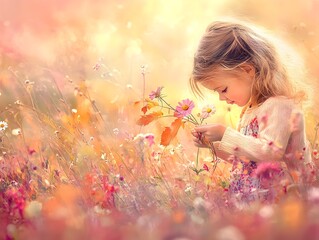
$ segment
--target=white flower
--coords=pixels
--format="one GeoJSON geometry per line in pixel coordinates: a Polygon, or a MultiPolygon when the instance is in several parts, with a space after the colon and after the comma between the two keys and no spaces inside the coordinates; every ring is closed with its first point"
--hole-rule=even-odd
{"type": "Polygon", "coordinates": [[[138,141],[136,142],[140,143],[144,141],[144,134],[143,134],[140,133],[136,135],[133,139],[133,141],[138,141]]]}
{"type": "Polygon", "coordinates": [[[319,188],[312,187],[312,188],[308,190],[308,199],[314,201],[318,201],[319,199],[319,188]]]}
{"type": "Polygon", "coordinates": [[[203,199],[204,198],[198,197],[196,197],[193,202],[194,207],[197,209],[209,209],[211,206],[211,204],[203,199]]]}
{"type": "Polygon", "coordinates": [[[0,121],[0,131],[4,131],[8,126],[8,123],[4,121],[0,121]]]}
{"type": "Polygon", "coordinates": [[[152,151],[152,156],[154,160],[160,160],[161,154],[162,153],[158,151],[154,151],[153,153],[152,151]]]}
{"type": "Polygon", "coordinates": [[[241,231],[236,227],[231,225],[224,227],[220,229],[216,232],[216,239],[221,240],[244,240],[245,238],[245,237],[241,231]]]}
{"type": "Polygon", "coordinates": [[[272,217],[274,213],[274,209],[270,206],[267,206],[267,205],[263,207],[259,210],[259,215],[264,218],[268,218],[272,217]]]}
{"type": "Polygon", "coordinates": [[[174,155],[175,151],[174,147],[173,149],[172,147],[169,152],[170,152],[171,155],[174,155]]]}
{"type": "Polygon", "coordinates": [[[102,153],[101,158],[102,160],[106,160],[106,153],[102,153]]]}
{"type": "Polygon", "coordinates": [[[7,227],[7,234],[8,236],[13,238],[16,234],[17,230],[17,227],[13,224],[8,224],[7,227]]]}
{"type": "Polygon", "coordinates": [[[114,128],[113,131],[114,135],[118,135],[120,131],[119,130],[118,128],[114,128]]]}
{"type": "Polygon", "coordinates": [[[17,136],[21,134],[21,129],[19,128],[14,129],[12,131],[12,135],[13,135],[17,136]]]}
{"type": "Polygon", "coordinates": [[[107,213],[105,212],[108,211],[103,208],[97,205],[95,205],[93,209],[95,213],[100,214],[102,214],[107,213]]]}
{"type": "Polygon", "coordinates": [[[30,201],[32,202],[28,203],[24,210],[25,216],[30,219],[36,217],[40,215],[42,208],[42,203],[37,201],[30,201]]]}
{"type": "Polygon", "coordinates": [[[193,191],[192,190],[192,186],[189,184],[187,184],[184,190],[186,193],[189,192],[193,191]]]}
{"type": "Polygon", "coordinates": [[[210,104],[208,105],[203,108],[202,109],[201,118],[205,119],[208,118],[208,117],[216,112],[216,109],[214,105],[210,104]]]}

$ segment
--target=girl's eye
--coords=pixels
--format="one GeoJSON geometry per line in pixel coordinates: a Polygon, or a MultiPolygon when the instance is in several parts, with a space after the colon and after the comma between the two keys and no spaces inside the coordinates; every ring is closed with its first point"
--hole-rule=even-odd
{"type": "Polygon", "coordinates": [[[226,93],[228,88],[226,87],[223,91],[222,89],[222,93],[226,93]]]}

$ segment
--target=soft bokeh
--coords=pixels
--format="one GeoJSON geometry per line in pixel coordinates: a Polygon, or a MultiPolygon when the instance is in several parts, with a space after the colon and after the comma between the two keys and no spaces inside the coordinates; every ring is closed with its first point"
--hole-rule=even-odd
{"type": "MultiPolygon", "coordinates": [[[[128,91],[136,97],[142,97],[144,84],[141,78],[141,66],[147,66],[147,74],[145,88],[147,92],[158,86],[164,86],[168,95],[175,99],[192,96],[188,84],[188,79],[192,66],[192,58],[200,37],[208,23],[221,17],[229,16],[251,21],[273,31],[274,35],[280,35],[295,48],[304,58],[306,67],[310,74],[309,79],[303,80],[314,89],[318,88],[318,77],[319,73],[317,61],[319,52],[318,40],[319,22],[318,12],[319,4],[317,0],[298,1],[292,2],[287,0],[275,1],[200,1],[196,2],[190,1],[175,0],[170,2],[164,1],[145,1],[141,0],[123,1],[82,0],[52,1],[43,1],[39,0],[25,1],[14,0],[10,1],[1,0],[0,19],[0,25],[1,37],[0,41],[2,74],[10,66],[14,68],[27,68],[29,72],[27,77],[33,77],[36,68],[40,71],[50,71],[60,75],[60,85],[62,92],[67,90],[64,81],[66,75],[75,80],[85,80],[90,82],[91,93],[101,108],[107,108],[116,102],[128,97],[128,91]],[[92,70],[95,64],[103,64],[99,71],[92,70]]],[[[9,102],[6,98],[6,90],[10,86],[3,86],[2,93],[2,106],[9,102]]],[[[209,101],[215,101],[217,96],[210,96],[209,101]]],[[[317,98],[312,106],[318,106],[317,98]]],[[[313,116],[309,123],[313,125],[313,116]]],[[[318,111],[314,108],[317,116],[318,111]]]]}
{"type": "Polygon", "coordinates": [[[111,239],[145,239],[145,233],[151,239],[209,239],[209,233],[218,239],[266,239],[301,237],[318,236],[318,188],[309,188],[309,203],[289,198],[275,206],[254,205],[250,211],[240,213],[234,218],[226,211],[227,205],[224,198],[226,182],[229,173],[227,164],[221,162],[212,173],[210,153],[202,152],[199,156],[199,166],[195,160],[198,153],[191,140],[190,131],[193,126],[184,124],[171,146],[159,146],[162,130],[172,122],[168,119],[161,119],[146,126],[137,125],[136,121],[140,116],[145,97],[158,87],[162,87],[166,99],[173,105],[186,98],[195,100],[196,111],[207,104],[215,104],[216,112],[207,122],[221,122],[234,127],[241,109],[218,102],[218,97],[213,93],[207,93],[205,99],[197,99],[191,91],[188,82],[192,67],[193,56],[202,33],[210,22],[225,17],[238,18],[265,27],[292,47],[302,57],[291,59],[293,68],[306,72],[305,79],[298,79],[309,87],[310,102],[305,108],[308,138],[315,147],[319,116],[319,98],[315,95],[319,89],[319,0],[294,1],[286,0],[237,1],[227,0],[174,0],[170,1],[158,0],[57,0],[53,1],[33,0],[0,0],[0,121],[7,121],[8,127],[1,132],[0,167],[0,198],[2,202],[0,214],[0,238],[13,239],[42,239],[49,232],[53,239],[87,238],[93,234],[102,239],[107,236],[111,239]],[[199,175],[189,169],[203,166],[199,175]]]}

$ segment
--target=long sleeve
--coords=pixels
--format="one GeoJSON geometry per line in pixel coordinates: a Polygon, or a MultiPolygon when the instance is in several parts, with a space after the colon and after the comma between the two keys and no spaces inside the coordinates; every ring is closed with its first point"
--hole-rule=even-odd
{"type": "MultiPolygon", "coordinates": [[[[253,136],[248,136],[233,129],[227,128],[220,143],[219,150],[236,155],[240,158],[242,158],[257,162],[264,161],[282,160],[286,152],[287,147],[291,139],[290,138],[292,134],[292,125],[291,123],[292,113],[296,111],[296,107],[291,100],[284,98],[280,98],[271,98],[264,102],[252,116],[257,119],[258,129],[257,135],[253,136]]],[[[299,125],[304,126],[303,117],[298,120],[302,121],[299,125]]]]}

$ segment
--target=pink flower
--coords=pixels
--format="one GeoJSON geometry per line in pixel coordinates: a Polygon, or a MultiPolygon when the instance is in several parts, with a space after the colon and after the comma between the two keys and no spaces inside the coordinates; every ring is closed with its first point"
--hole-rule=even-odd
{"type": "Polygon", "coordinates": [[[154,134],[148,133],[150,134],[145,134],[144,137],[145,139],[148,143],[150,147],[154,144],[155,144],[154,138],[154,134]]]}
{"type": "Polygon", "coordinates": [[[174,113],[174,116],[180,118],[185,117],[191,114],[192,109],[195,107],[194,102],[188,99],[185,99],[178,103],[178,107],[177,105],[176,109],[174,113]]]}
{"type": "Polygon", "coordinates": [[[264,179],[268,179],[269,180],[278,175],[282,170],[280,164],[281,163],[275,162],[263,162],[265,163],[260,163],[255,171],[255,173],[256,177],[264,179]]]}
{"type": "Polygon", "coordinates": [[[216,109],[214,105],[210,104],[206,106],[202,109],[201,118],[204,119],[208,118],[208,117],[216,112],[216,109]]]}
{"type": "Polygon", "coordinates": [[[93,67],[93,71],[94,69],[96,71],[100,69],[101,65],[100,63],[96,63],[93,67]]]}
{"type": "Polygon", "coordinates": [[[209,169],[207,165],[205,164],[203,164],[203,169],[207,171],[209,171],[209,169]]]}
{"type": "Polygon", "coordinates": [[[158,87],[156,91],[152,91],[149,95],[149,97],[152,101],[154,98],[159,98],[161,95],[161,89],[162,91],[163,87],[158,87]]]}

